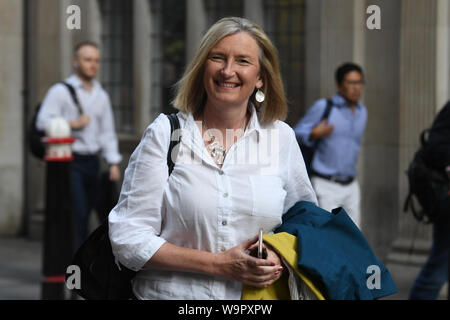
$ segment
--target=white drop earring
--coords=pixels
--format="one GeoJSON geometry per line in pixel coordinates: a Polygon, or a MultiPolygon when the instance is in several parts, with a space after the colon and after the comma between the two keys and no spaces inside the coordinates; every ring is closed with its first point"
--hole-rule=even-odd
{"type": "Polygon", "coordinates": [[[265,96],[263,92],[259,89],[258,89],[255,95],[255,97],[256,101],[260,103],[264,101],[265,100],[265,96]]]}

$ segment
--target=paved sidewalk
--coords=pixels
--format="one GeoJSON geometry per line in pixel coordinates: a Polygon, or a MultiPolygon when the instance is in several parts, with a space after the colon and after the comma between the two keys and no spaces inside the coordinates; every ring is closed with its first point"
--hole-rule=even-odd
{"type": "Polygon", "coordinates": [[[34,241],[21,238],[0,238],[0,300],[40,300],[40,291],[42,260],[41,262],[42,242],[34,240],[34,241]]]}
{"type": "MultiPolygon", "coordinates": [[[[42,242],[35,240],[29,240],[22,238],[0,238],[0,300],[40,300],[42,257],[42,242]]],[[[406,266],[397,264],[393,265],[387,265],[396,286],[399,292],[383,299],[390,300],[406,300],[413,283],[420,270],[420,267],[406,266]]],[[[440,299],[446,299],[446,287],[444,287],[439,298],[440,299]]]]}

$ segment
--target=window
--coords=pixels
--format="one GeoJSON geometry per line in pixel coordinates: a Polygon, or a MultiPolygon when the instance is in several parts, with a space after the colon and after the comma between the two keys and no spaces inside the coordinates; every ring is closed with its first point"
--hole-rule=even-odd
{"type": "Polygon", "coordinates": [[[264,0],[265,20],[264,29],[278,50],[281,70],[288,102],[289,112],[287,120],[289,124],[294,125],[294,121],[298,120],[305,110],[303,103],[304,89],[304,10],[304,0],[264,0]]]}
{"type": "Polygon", "coordinates": [[[230,0],[226,1],[212,0],[204,0],[204,6],[208,19],[207,17],[208,24],[207,28],[208,28],[220,19],[224,17],[231,16],[235,16],[242,17],[243,15],[244,5],[242,0],[230,0]]]}
{"type": "Polygon", "coordinates": [[[111,0],[100,0],[100,8],[102,20],[101,43],[101,83],[110,96],[115,119],[116,129],[119,133],[133,134],[134,130],[133,93],[133,25],[132,21],[133,13],[133,1],[111,0]]]}
{"type": "Polygon", "coordinates": [[[151,106],[151,110],[157,110],[157,112],[170,113],[176,110],[170,105],[174,97],[174,85],[182,76],[185,66],[185,53],[186,5],[186,1],[174,0],[150,0],[152,27],[151,41],[152,45],[151,80],[152,85],[151,106]]]}

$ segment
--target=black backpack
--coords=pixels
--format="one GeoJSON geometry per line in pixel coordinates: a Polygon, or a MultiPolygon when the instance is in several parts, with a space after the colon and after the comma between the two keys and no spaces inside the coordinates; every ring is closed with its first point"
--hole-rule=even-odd
{"type": "Polygon", "coordinates": [[[449,183],[446,174],[432,166],[428,161],[427,148],[430,142],[426,137],[432,128],[426,129],[421,133],[420,138],[421,145],[414,155],[413,159],[410,164],[406,172],[409,185],[409,191],[405,201],[403,211],[406,212],[410,209],[416,219],[427,224],[445,220],[445,215],[450,215],[450,209],[448,193],[448,187],[449,183]],[[420,208],[415,207],[418,202],[420,208]]]}
{"type": "MultiPolygon", "coordinates": [[[[113,254],[109,236],[109,228],[108,219],[105,219],[101,225],[91,234],[75,253],[72,263],[80,268],[80,288],[71,289],[86,300],[128,300],[133,298],[131,281],[137,273],[127,268],[118,262],[120,269],[117,265],[113,254]]],[[[181,139],[179,134],[175,140],[171,140],[167,157],[168,170],[170,175],[174,167],[178,149],[174,149],[181,139]],[[173,149],[174,150],[174,161],[171,156],[173,149]]],[[[171,136],[174,131],[180,128],[180,124],[176,114],[171,114],[166,116],[168,117],[171,125],[171,136]]],[[[66,281],[71,280],[71,275],[66,273],[66,281]]]]}
{"type": "MultiPolygon", "coordinates": [[[[311,146],[304,145],[301,139],[297,138],[297,141],[301,150],[302,154],[308,174],[310,177],[312,172],[313,171],[311,167],[315,152],[320,142],[320,139],[315,140],[313,145],[311,146]]],[[[331,110],[333,106],[331,99],[327,99],[327,105],[323,113],[319,122],[325,119],[328,119],[331,110]]]]}
{"type": "MultiPolygon", "coordinates": [[[[45,131],[37,129],[36,124],[38,114],[41,107],[41,103],[38,103],[35,108],[33,116],[30,122],[28,131],[29,139],[29,147],[32,155],[41,160],[43,160],[45,153],[45,145],[43,139],[45,136],[45,131]]],[[[78,109],[80,115],[83,113],[78,99],[76,95],[75,89],[69,84],[65,82],[59,82],[65,85],[68,89],[74,102],[78,109]]]]}

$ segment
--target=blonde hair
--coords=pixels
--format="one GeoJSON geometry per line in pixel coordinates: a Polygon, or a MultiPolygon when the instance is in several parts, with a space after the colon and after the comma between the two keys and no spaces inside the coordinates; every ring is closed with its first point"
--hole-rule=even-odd
{"type": "Polygon", "coordinates": [[[203,82],[204,65],[212,48],[222,39],[227,36],[242,32],[249,34],[257,43],[260,49],[259,59],[260,69],[260,76],[263,82],[263,86],[261,89],[265,95],[265,100],[261,104],[256,101],[254,92],[249,99],[260,113],[259,117],[260,123],[271,123],[277,120],[285,120],[287,113],[287,106],[282,79],[280,71],[277,51],[268,37],[260,27],[254,23],[244,18],[234,17],[228,17],[220,20],[213,25],[205,34],[192,60],[185,71],[183,76],[178,82],[175,87],[176,93],[173,103],[174,107],[184,112],[198,113],[204,106],[206,99],[206,93],[203,82]]]}

